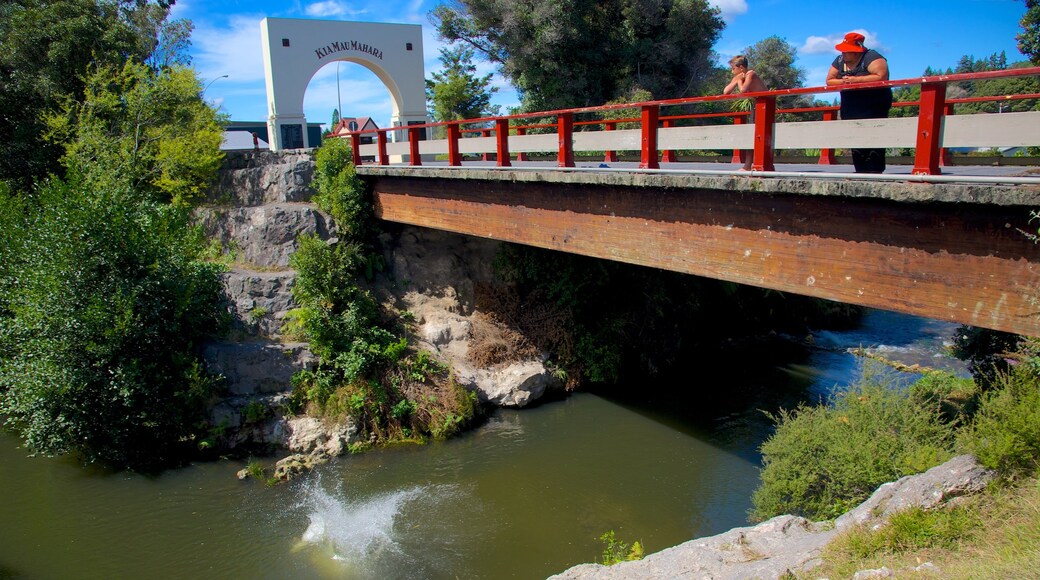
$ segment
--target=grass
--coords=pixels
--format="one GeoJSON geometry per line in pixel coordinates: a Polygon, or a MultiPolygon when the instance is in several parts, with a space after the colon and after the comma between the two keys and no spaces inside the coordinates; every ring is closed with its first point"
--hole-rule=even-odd
{"type": "Polygon", "coordinates": [[[886,567],[894,571],[899,578],[936,578],[935,572],[913,570],[926,562],[934,563],[943,579],[1036,578],[1040,572],[1040,481],[1035,476],[1012,485],[993,488],[989,493],[940,510],[930,511],[915,509],[894,516],[887,525],[875,530],[859,528],[844,533],[828,546],[823,556],[824,565],[811,571],[805,578],[850,578],[856,571],[886,567]]]}

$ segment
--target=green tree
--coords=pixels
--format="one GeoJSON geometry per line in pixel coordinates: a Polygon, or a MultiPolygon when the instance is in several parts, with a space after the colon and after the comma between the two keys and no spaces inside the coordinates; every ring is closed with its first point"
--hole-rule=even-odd
{"type": "Polygon", "coordinates": [[[490,84],[493,75],[489,74],[480,77],[475,75],[476,67],[472,62],[474,51],[463,46],[458,47],[442,48],[440,58],[442,70],[433,74],[426,82],[427,100],[431,107],[433,119],[439,122],[497,115],[500,107],[491,105],[490,98],[498,89],[490,84]]]}
{"type": "MultiPolygon", "coordinates": [[[[805,78],[805,71],[794,64],[797,58],[797,48],[780,37],[775,35],[764,39],[745,49],[743,54],[748,58],[749,68],[754,70],[763,80],[769,89],[795,88],[804,86],[805,78]]],[[[783,108],[806,107],[812,105],[812,99],[804,94],[778,98],[778,106],[783,108]]],[[[807,114],[781,115],[782,121],[806,118],[807,114]]]]}
{"type": "Polygon", "coordinates": [[[89,187],[107,186],[107,181],[114,180],[117,186],[147,195],[160,202],[188,202],[201,193],[215,175],[224,156],[219,148],[222,137],[222,127],[216,112],[203,101],[200,95],[201,85],[193,70],[178,66],[156,71],[144,65],[128,61],[121,67],[101,67],[88,75],[82,99],[65,98],[58,111],[44,116],[49,130],[46,137],[65,147],[63,162],[71,178],[81,180],[89,187]]]}
{"type": "Polygon", "coordinates": [[[745,49],[744,54],[748,59],[750,68],[754,70],[763,80],[770,89],[794,88],[804,86],[805,76],[805,71],[794,64],[797,57],[797,48],[780,37],[775,35],[764,39],[745,49]]]}
{"type": "Polygon", "coordinates": [[[704,0],[536,0],[526,3],[512,3],[489,0],[461,0],[456,3],[439,5],[431,14],[441,37],[451,42],[459,41],[471,45],[477,53],[501,66],[503,72],[520,93],[524,108],[531,111],[597,105],[619,98],[638,87],[649,91],[656,99],[674,98],[691,95],[714,71],[711,48],[724,26],[717,10],[704,0]]]}
{"type": "Polygon", "coordinates": [[[216,328],[222,291],[216,266],[195,261],[203,246],[201,236],[189,228],[187,208],[137,202],[118,188],[92,189],[54,179],[38,187],[32,198],[34,204],[16,216],[6,215],[0,246],[11,261],[0,273],[18,284],[3,283],[0,323],[0,416],[23,437],[29,451],[47,454],[78,452],[85,460],[137,467],[159,466],[177,458],[182,447],[205,434],[204,404],[213,393],[213,383],[202,371],[195,352],[200,340],[216,328]],[[14,222],[24,234],[11,238],[5,229],[14,222]]]}
{"type": "Polygon", "coordinates": [[[153,37],[157,27],[163,22],[172,2],[151,3],[144,0],[19,0],[0,3],[0,180],[15,181],[16,190],[28,191],[35,179],[60,171],[61,148],[41,140],[45,127],[40,117],[65,97],[81,98],[85,86],[84,76],[90,66],[119,66],[130,58],[143,63],[161,43],[153,37]]]}
{"type": "Polygon", "coordinates": [[[1018,47],[1022,54],[1026,55],[1034,65],[1040,65],[1040,0],[1024,0],[1026,7],[1026,12],[1021,21],[1022,32],[1016,36],[1018,43],[1018,47]]]}

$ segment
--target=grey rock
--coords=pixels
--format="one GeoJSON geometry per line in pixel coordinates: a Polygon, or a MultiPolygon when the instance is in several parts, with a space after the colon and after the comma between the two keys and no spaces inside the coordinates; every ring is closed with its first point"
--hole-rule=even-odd
{"type": "Polygon", "coordinates": [[[480,401],[494,406],[515,408],[524,407],[542,397],[547,390],[562,386],[559,380],[539,361],[527,361],[490,369],[474,369],[468,364],[458,363],[454,364],[457,380],[467,389],[476,392],[480,401]]]}
{"type": "Polygon", "coordinates": [[[251,336],[270,337],[277,338],[280,334],[287,313],[297,305],[292,295],[292,289],[296,279],[296,272],[291,270],[271,272],[260,272],[235,268],[222,275],[229,311],[233,317],[233,330],[251,336]]]}
{"type": "Polygon", "coordinates": [[[329,239],[336,235],[330,219],[313,205],[298,203],[278,203],[254,207],[220,208],[205,207],[196,210],[196,218],[208,238],[218,240],[224,248],[230,248],[235,252],[237,261],[264,268],[288,268],[289,257],[298,247],[297,237],[301,235],[316,235],[323,239],[329,239]]]}
{"type": "Polygon", "coordinates": [[[867,580],[875,578],[890,578],[895,576],[895,573],[887,567],[883,567],[878,569],[872,569],[857,571],[852,578],[854,580],[867,580]]]}
{"type": "Polygon", "coordinates": [[[287,438],[284,445],[293,453],[298,454],[323,455],[331,457],[339,456],[348,450],[349,445],[357,441],[358,431],[357,425],[349,419],[343,422],[331,422],[312,417],[301,416],[287,419],[287,438]]]}
{"type": "Polygon", "coordinates": [[[256,395],[291,391],[291,376],[301,369],[312,369],[317,361],[305,343],[210,343],[203,348],[203,357],[210,372],[224,375],[230,395],[256,395]]]}
{"type": "Polygon", "coordinates": [[[229,206],[255,206],[272,203],[299,202],[309,201],[313,194],[314,159],[311,151],[296,151],[280,152],[228,152],[216,183],[207,193],[207,203],[229,206]]]}
{"type": "Polygon", "coordinates": [[[875,527],[894,513],[916,506],[926,509],[932,509],[954,498],[983,491],[993,477],[993,473],[980,465],[973,455],[960,455],[921,474],[904,477],[894,482],[883,484],[863,503],[835,520],[835,527],[842,531],[858,525],[871,525],[875,527]]]}
{"type": "Polygon", "coordinates": [[[753,527],[736,528],[719,535],[694,540],[646,556],[643,560],[619,563],[612,566],[586,563],[549,578],[558,579],[619,579],[707,578],[719,580],[728,579],[773,579],[781,577],[789,571],[796,574],[807,571],[818,564],[821,551],[834,535],[834,531],[800,517],[787,515],[774,518],[753,527]]]}
{"type": "MultiPolygon", "coordinates": [[[[621,563],[609,567],[596,564],[581,564],[550,578],[556,579],[660,579],[665,578],[716,579],[779,579],[790,573],[804,575],[821,563],[820,556],[824,547],[838,534],[857,524],[881,523],[894,513],[916,506],[932,509],[961,496],[982,491],[994,475],[980,466],[973,456],[959,456],[922,474],[905,477],[895,482],[882,485],[867,501],[838,519],[832,527],[828,522],[816,523],[791,515],[779,516],[753,527],[737,528],[715,536],[693,540],[646,556],[643,560],[621,563]]],[[[895,576],[890,569],[858,571],[857,578],[874,578],[895,576]]]]}

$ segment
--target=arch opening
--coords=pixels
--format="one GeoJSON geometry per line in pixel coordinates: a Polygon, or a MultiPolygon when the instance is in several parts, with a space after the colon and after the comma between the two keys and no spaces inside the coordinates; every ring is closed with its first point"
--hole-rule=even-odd
{"type": "Polygon", "coordinates": [[[272,150],[312,147],[319,143],[309,143],[304,112],[304,101],[309,85],[327,65],[343,61],[359,65],[372,72],[382,83],[390,95],[391,108],[390,127],[427,123],[421,25],[264,18],[261,23],[268,105],[268,131],[272,150]]]}

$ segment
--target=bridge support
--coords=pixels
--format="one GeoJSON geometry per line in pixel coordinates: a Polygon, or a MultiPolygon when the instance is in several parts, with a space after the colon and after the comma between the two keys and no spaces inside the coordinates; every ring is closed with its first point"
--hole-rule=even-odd
{"type": "Polygon", "coordinates": [[[1022,233],[1031,230],[1030,212],[1040,205],[1040,192],[1011,187],[848,180],[758,179],[667,174],[544,171],[512,173],[490,170],[455,171],[435,168],[414,169],[361,166],[357,173],[372,186],[378,215],[381,219],[618,261],[1021,334],[1040,336],[1040,248],[1022,233]]]}

